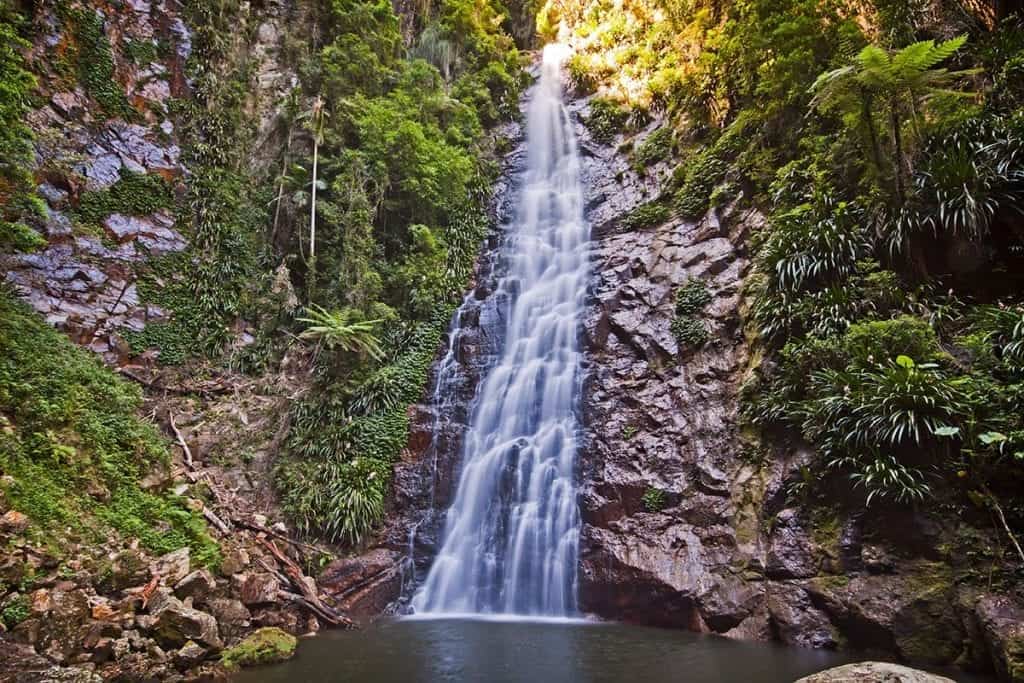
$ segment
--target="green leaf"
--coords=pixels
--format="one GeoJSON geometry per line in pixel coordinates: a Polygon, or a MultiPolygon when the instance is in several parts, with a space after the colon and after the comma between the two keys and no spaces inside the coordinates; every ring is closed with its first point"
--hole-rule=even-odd
{"type": "Polygon", "coordinates": [[[937,436],[946,437],[958,436],[961,430],[957,427],[951,426],[944,426],[936,429],[932,432],[937,436]]]}
{"type": "Polygon", "coordinates": [[[996,432],[988,432],[980,434],[979,439],[983,444],[988,445],[1007,441],[1008,437],[1002,433],[996,432]]]}
{"type": "Polygon", "coordinates": [[[896,363],[901,367],[907,369],[913,369],[915,366],[915,362],[909,357],[905,355],[899,355],[896,359],[896,363]]]}

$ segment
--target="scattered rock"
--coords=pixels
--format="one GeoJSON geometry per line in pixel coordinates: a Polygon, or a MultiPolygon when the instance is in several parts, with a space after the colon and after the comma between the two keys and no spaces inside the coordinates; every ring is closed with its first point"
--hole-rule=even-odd
{"type": "Polygon", "coordinates": [[[161,599],[151,602],[150,613],[157,618],[153,628],[159,642],[170,645],[181,646],[191,640],[219,651],[223,646],[215,618],[209,614],[188,606],[169,593],[159,593],[161,599]]]}
{"type": "Polygon", "coordinates": [[[160,581],[168,585],[175,585],[190,573],[190,550],[187,546],[162,556],[153,563],[150,568],[153,575],[159,577],[160,581]]]}
{"type": "Polygon", "coordinates": [[[191,598],[197,603],[202,601],[213,591],[216,586],[214,577],[205,569],[200,569],[190,573],[174,585],[174,592],[177,597],[181,599],[191,598]]]}
{"type": "Polygon", "coordinates": [[[252,605],[275,602],[278,598],[279,582],[275,575],[267,573],[255,573],[240,577],[240,599],[246,605],[252,605]]]}
{"type": "Polygon", "coordinates": [[[189,641],[172,655],[172,659],[179,670],[184,670],[192,668],[200,663],[208,654],[207,650],[190,639],[189,641]]]}

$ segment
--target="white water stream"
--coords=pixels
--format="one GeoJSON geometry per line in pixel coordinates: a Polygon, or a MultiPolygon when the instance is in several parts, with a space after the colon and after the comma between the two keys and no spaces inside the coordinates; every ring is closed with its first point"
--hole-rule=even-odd
{"type": "Polygon", "coordinates": [[[549,45],[544,51],[541,77],[527,109],[527,167],[515,221],[501,253],[506,267],[496,294],[506,300],[503,352],[481,386],[463,443],[462,468],[455,497],[445,519],[441,548],[425,580],[412,598],[413,611],[419,614],[495,614],[568,617],[576,613],[576,575],[579,523],[574,474],[578,426],[576,413],[581,392],[581,357],[578,334],[588,275],[588,227],[584,220],[577,145],[563,99],[561,76],[565,47],[549,45]]]}

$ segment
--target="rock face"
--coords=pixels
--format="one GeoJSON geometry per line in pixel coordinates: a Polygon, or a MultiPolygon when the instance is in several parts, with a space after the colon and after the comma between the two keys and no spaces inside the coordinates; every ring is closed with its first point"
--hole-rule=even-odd
{"type": "Polygon", "coordinates": [[[863,662],[837,667],[799,679],[796,683],[953,683],[952,679],[922,671],[894,664],[881,662],[863,662]]]}
{"type": "MultiPolygon", "coordinates": [[[[620,227],[622,215],[655,198],[669,171],[659,163],[640,176],[620,152],[622,139],[604,145],[593,140],[582,123],[589,110],[585,99],[570,104],[583,150],[587,211],[594,235],[592,301],[583,324],[588,370],[584,392],[585,444],[578,457],[582,527],[579,578],[582,609],[607,618],[718,633],[734,638],[774,640],[802,647],[868,649],[887,652],[908,662],[963,666],[1020,679],[1020,596],[977,596],[964,587],[972,571],[955,550],[965,537],[990,532],[934,511],[810,505],[790,495],[789,489],[813,454],[804,446],[766,447],[743,436],[739,424],[740,388],[749,369],[761,360],[747,337],[743,291],[749,268],[747,239],[765,226],[762,214],[732,206],[714,210],[696,223],[672,219],[652,227],[628,231],[620,227]],[[697,348],[680,344],[671,331],[677,290],[694,279],[702,282],[712,297],[698,319],[708,332],[708,342],[697,348]]],[[[634,146],[660,124],[656,121],[633,140],[634,146]]]]}

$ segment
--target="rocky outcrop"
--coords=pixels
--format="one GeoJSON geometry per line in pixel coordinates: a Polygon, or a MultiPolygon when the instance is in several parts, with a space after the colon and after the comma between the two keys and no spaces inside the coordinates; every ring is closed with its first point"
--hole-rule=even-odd
{"type": "Polygon", "coordinates": [[[862,662],[833,668],[799,679],[795,683],[953,683],[952,679],[922,671],[890,663],[880,662],[862,662]]]}
{"type": "Polygon", "coordinates": [[[975,571],[956,552],[965,539],[987,534],[972,523],[933,511],[844,505],[841,499],[824,506],[792,496],[789,490],[813,455],[802,443],[764,445],[743,433],[739,417],[740,389],[748,370],[761,360],[753,339],[748,338],[744,289],[749,268],[747,238],[764,227],[765,218],[755,210],[724,206],[691,223],[673,218],[652,227],[625,231],[621,217],[655,198],[670,174],[662,163],[639,174],[619,150],[637,146],[660,123],[656,121],[630,141],[595,142],[583,124],[589,110],[585,98],[571,104],[583,150],[588,214],[595,235],[591,304],[584,322],[588,373],[583,397],[587,442],[578,455],[582,522],[579,583],[583,609],[607,618],[718,633],[733,638],[775,640],[801,647],[867,649],[886,652],[905,661],[997,671],[1007,681],[1019,675],[1019,608],[1014,597],[976,598],[959,588],[975,571]],[[707,330],[707,342],[696,347],[680,343],[672,332],[677,290],[695,279],[703,283],[711,297],[698,322],[707,330]]]}

